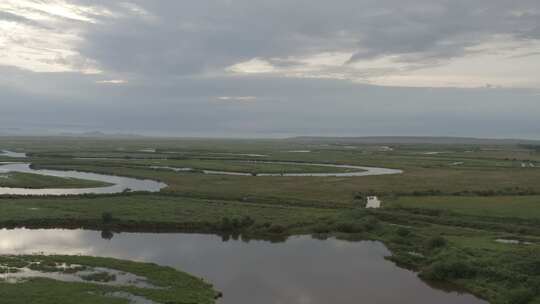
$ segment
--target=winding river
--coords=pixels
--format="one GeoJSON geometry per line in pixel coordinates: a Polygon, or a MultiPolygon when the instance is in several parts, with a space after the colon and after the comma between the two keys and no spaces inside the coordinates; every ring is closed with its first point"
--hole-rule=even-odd
{"type": "MultiPolygon", "coordinates": [[[[57,195],[106,194],[119,193],[127,191],[136,191],[157,192],[168,185],[164,183],[146,179],[140,179],[94,173],[82,172],[71,170],[67,171],[53,170],[38,170],[31,168],[30,164],[24,163],[0,162],[0,173],[19,172],[58,177],[83,179],[108,183],[110,186],[90,188],[76,188],[68,189],[62,188],[34,189],[22,188],[0,187],[0,195],[57,195]]],[[[248,163],[312,166],[337,168],[353,170],[352,172],[322,173],[258,173],[254,175],[250,173],[241,172],[210,170],[200,170],[204,174],[227,175],[236,176],[270,176],[307,177],[353,177],[398,174],[404,173],[402,170],[384,168],[347,165],[295,162],[275,161],[244,161],[248,163]]],[[[157,169],[172,170],[178,172],[184,172],[195,171],[191,168],[182,168],[167,166],[150,166],[150,168],[157,169]]],[[[27,154],[2,150],[0,155],[15,158],[25,158],[27,154]]]]}
{"type": "Polygon", "coordinates": [[[7,150],[0,150],[0,156],[3,156],[13,158],[25,158],[27,157],[26,153],[16,152],[11,151],[7,150]]]}
{"type": "MultiPolygon", "coordinates": [[[[400,174],[404,171],[397,169],[393,169],[374,167],[370,167],[350,165],[325,164],[319,163],[289,162],[269,161],[245,161],[246,163],[263,164],[297,165],[306,166],[328,167],[355,170],[352,172],[326,173],[258,173],[254,176],[277,176],[300,177],[351,177],[368,176],[383,175],[400,174]]],[[[223,171],[211,170],[201,170],[202,173],[207,174],[223,175],[246,176],[253,176],[253,174],[244,172],[223,171]]],[[[154,169],[160,169],[171,170],[179,172],[193,171],[193,168],[183,168],[167,166],[150,166],[154,169]]]]}
{"type": "Polygon", "coordinates": [[[166,187],[165,183],[155,181],[146,179],[139,179],[93,173],[74,171],[46,170],[41,170],[32,169],[28,163],[5,163],[0,166],[0,173],[17,172],[37,174],[41,175],[68,178],[74,178],[104,182],[112,185],[108,186],[91,188],[81,188],[67,189],[61,188],[55,189],[51,188],[43,189],[12,188],[8,187],[0,187],[0,195],[51,195],[55,196],[64,195],[100,194],[120,193],[126,191],[136,191],[157,192],[166,187]]]}

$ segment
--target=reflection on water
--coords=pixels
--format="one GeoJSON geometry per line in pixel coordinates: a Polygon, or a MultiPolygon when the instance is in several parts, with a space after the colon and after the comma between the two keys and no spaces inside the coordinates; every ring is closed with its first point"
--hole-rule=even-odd
{"type": "Polygon", "coordinates": [[[34,189],[18,188],[0,187],[0,195],[4,194],[13,195],[65,195],[88,194],[119,193],[125,191],[141,191],[156,192],[165,187],[167,185],[160,182],[149,180],[144,180],[132,178],[74,171],[44,170],[37,170],[30,168],[30,164],[12,163],[0,165],[0,173],[5,172],[17,172],[30,173],[42,175],[69,178],[74,178],[105,182],[113,185],[110,186],[92,188],[56,189],[34,189]]]}
{"type": "Polygon", "coordinates": [[[0,150],[0,156],[2,156],[14,158],[25,158],[27,157],[26,153],[15,152],[7,150],[0,150]]]}
{"type": "Polygon", "coordinates": [[[102,239],[100,232],[77,230],[0,230],[0,254],[28,254],[37,252],[105,256],[151,262],[174,267],[204,278],[225,294],[220,303],[228,304],[273,304],[277,303],[344,304],[370,303],[385,304],[409,303],[413,304],[469,304],[486,303],[470,295],[433,289],[418,279],[414,273],[397,267],[383,258],[390,254],[383,244],[369,241],[351,242],[332,239],[321,241],[305,236],[294,237],[283,243],[272,243],[264,241],[245,242],[234,240],[223,242],[219,236],[194,234],[178,234],[127,233],[115,234],[112,240],[110,232],[105,234],[109,240],[102,239]]]}

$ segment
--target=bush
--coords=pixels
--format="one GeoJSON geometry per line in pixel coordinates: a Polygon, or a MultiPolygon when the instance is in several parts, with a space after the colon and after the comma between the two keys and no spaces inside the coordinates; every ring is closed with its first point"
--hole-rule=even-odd
{"type": "Polygon", "coordinates": [[[269,232],[277,234],[283,234],[286,230],[286,228],[281,225],[277,224],[272,224],[268,229],[269,232]]]}
{"type": "Polygon", "coordinates": [[[435,236],[437,237],[433,237],[427,240],[426,245],[427,248],[433,250],[431,249],[435,249],[443,247],[447,245],[447,240],[441,236],[435,236]]]}
{"type": "Polygon", "coordinates": [[[111,274],[107,272],[99,272],[97,273],[93,273],[85,275],[81,275],[81,278],[86,281],[102,282],[106,283],[107,282],[115,281],[116,280],[116,276],[115,274],[111,274]]]}
{"type": "Polygon", "coordinates": [[[236,229],[240,228],[241,224],[240,226],[240,220],[238,218],[234,218],[230,221],[232,228],[232,229],[236,229]]]}
{"type": "Polygon", "coordinates": [[[113,219],[112,213],[108,212],[103,212],[102,215],[102,220],[104,224],[112,223],[113,219]]]}
{"type": "Polygon", "coordinates": [[[331,229],[327,224],[319,224],[313,228],[313,231],[316,233],[322,234],[323,233],[328,233],[332,230],[331,229]]]}
{"type": "Polygon", "coordinates": [[[448,281],[454,279],[459,279],[470,278],[474,277],[477,273],[477,269],[468,263],[469,262],[458,260],[454,260],[450,259],[452,260],[440,261],[434,263],[422,272],[422,276],[430,280],[439,281],[448,281]]]}
{"type": "Polygon", "coordinates": [[[255,222],[251,217],[247,216],[246,216],[241,219],[237,218],[233,218],[231,219],[227,217],[223,217],[219,226],[219,229],[223,231],[235,231],[240,230],[243,228],[249,227],[255,224],[255,222]]]}
{"type": "Polygon", "coordinates": [[[348,222],[342,222],[337,224],[336,229],[337,231],[345,233],[356,233],[363,232],[364,230],[364,225],[356,223],[348,222]]]}
{"type": "Polygon", "coordinates": [[[363,193],[358,192],[354,194],[353,198],[357,200],[365,200],[365,195],[364,197],[363,193]]]}
{"type": "Polygon", "coordinates": [[[363,226],[364,230],[369,231],[371,231],[375,229],[379,223],[379,221],[374,217],[370,216],[365,218],[363,226]]]}
{"type": "Polygon", "coordinates": [[[244,216],[241,221],[240,223],[242,227],[247,227],[251,226],[255,224],[255,222],[252,218],[248,216],[244,216]]]}
{"type": "Polygon", "coordinates": [[[231,220],[227,217],[223,217],[221,221],[220,228],[220,230],[227,231],[229,231],[233,229],[233,226],[231,220]]]}
{"type": "Polygon", "coordinates": [[[524,288],[520,288],[518,289],[514,289],[507,292],[506,299],[506,303],[511,304],[526,304],[532,301],[535,296],[535,293],[530,289],[524,288]]]}
{"type": "Polygon", "coordinates": [[[411,234],[410,230],[409,230],[405,228],[401,227],[396,230],[397,235],[401,237],[406,237],[410,235],[411,234]]]}

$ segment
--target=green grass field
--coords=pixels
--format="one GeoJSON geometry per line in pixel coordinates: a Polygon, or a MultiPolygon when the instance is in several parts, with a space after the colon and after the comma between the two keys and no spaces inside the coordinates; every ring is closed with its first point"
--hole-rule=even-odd
{"type": "Polygon", "coordinates": [[[160,192],[152,194],[130,193],[114,195],[89,195],[78,197],[0,197],[0,226],[44,228],[54,227],[95,229],[119,231],[182,231],[240,235],[246,238],[282,239],[295,234],[312,234],[322,238],[332,236],[353,240],[364,239],[382,240],[392,251],[392,260],[402,266],[417,270],[423,278],[432,282],[453,283],[495,304],[540,303],[540,153],[535,149],[519,146],[431,145],[393,144],[369,145],[311,141],[307,143],[290,140],[247,140],[147,139],[115,140],[60,138],[0,138],[0,148],[27,152],[31,163],[38,168],[69,169],[159,180],[169,185],[160,192]],[[199,172],[175,172],[148,168],[154,165],[245,172],[334,172],[334,168],[244,162],[263,158],[244,154],[264,155],[266,161],[292,161],[377,166],[404,170],[404,174],[383,176],[353,177],[269,177],[206,175],[199,172]],[[383,208],[379,210],[365,210],[361,198],[368,194],[376,194],[383,200],[383,208]],[[514,239],[532,243],[527,245],[496,243],[495,239],[514,239]],[[156,152],[145,152],[149,147],[156,152]]]}
{"type": "Polygon", "coordinates": [[[438,196],[416,197],[407,197],[391,198],[386,201],[387,207],[402,207],[446,210],[461,214],[468,215],[498,217],[532,219],[540,219],[540,196],[534,195],[529,196],[492,196],[488,197],[468,196],[438,196]]]}

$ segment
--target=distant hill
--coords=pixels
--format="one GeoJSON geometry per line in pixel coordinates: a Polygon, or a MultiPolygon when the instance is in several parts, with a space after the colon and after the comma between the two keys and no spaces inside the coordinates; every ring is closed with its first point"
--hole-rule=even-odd
{"type": "Polygon", "coordinates": [[[66,132],[59,134],[59,136],[68,137],[75,137],[96,138],[120,138],[118,139],[127,138],[144,138],[145,136],[140,135],[136,134],[116,133],[106,133],[99,131],[90,131],[92,132],[74,133],[66,132]]]}
{"type": "Polygon", "coordinates": [[[288,140],[304,143],[319,143],[352,144],[455,144],[478,145],[516,145],[521,144],[538,145],[540,144],[540,140],[514,139],[493,139],[483,138],[461,137],[433,137],[411,136],[379,136],[357,137],[332,137],[303,136],[299,137],[288,138],[288,140]]]}

